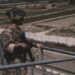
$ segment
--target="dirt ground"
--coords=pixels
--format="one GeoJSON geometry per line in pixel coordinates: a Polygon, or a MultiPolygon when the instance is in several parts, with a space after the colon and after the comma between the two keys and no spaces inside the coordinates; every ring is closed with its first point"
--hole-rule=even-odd
{"type": "Polygon", "coordinates": [[[52,21],[49,20],[47,21],[37,23],[29,24],[24,24],[22,27],[24,31],[37,32],[46,31],[44,30],[48,30],[50,31],[45,34],[50,35],[55,35],[64,36],[68,36],[75,37],[75,16],[71,16],[71,17],[64,18],[52,21]]]}

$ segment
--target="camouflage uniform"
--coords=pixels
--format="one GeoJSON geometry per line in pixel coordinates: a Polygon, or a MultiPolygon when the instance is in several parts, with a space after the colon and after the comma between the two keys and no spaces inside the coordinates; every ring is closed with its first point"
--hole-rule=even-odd
{"type": "Polygon", "coordinates": [[[7,29],[7,30],[3,32],[2,37],[3,41],[2,39],[4,48],[7,52],[6,51],[7,55],[5,56],[7,56],[9,52],[10,56],[11,57],[7,57],[7,60],[9,58],[11,62],[12,59],[13,61],[15,57],[19,58],[23,61],[21,62],[25,62],[26,60],[26,54],[28,54],[30,58],[31,61],[34,61],[35,59],[32,54],[31,49],[34,45],[33,46],[33,41],[27,40],[25,36],[25,33],[23,31],[19,30],[18,29],[12,32],[11,30],[7,29]],[[26,47],[25,48],[19,47],[14,47],[14,50],[10,49],[8,49],[9,44],[13,44],[12,45],[17,43],[22,43],[26,44],[26,47]],[[23,54],[23,56],[20,55],[23,54]]]}
{"type": "MultiPolygon", "coordinates": [[[[8,50],[8,46],[9,46],[9,44],[13,43],[12,44],[15,44],[16,42],[19,43],[21,40],[18,40],[21,36],[22,35],[22,31],[19,30],[13,31],[13,32],[10,29],[7,29],[2,32],[1,37],[2,38],[3,47],[4,47],[5,58],[6,58],[8,64],[16,64],[17,63],[18,64],[18,63],[22,63],[22,60],[25,60],[23,59],[25,57],[21,56],[22,53],[23,53],[23,50],[25,50],[23,48],[20,47],[17,49],[14,48],[13,52],[12,51],[8,50]],[[15,58],[18,58],[18,59],[15,59],[15,58]],[[18,50],[18,49],[20,49],[18,50]],[[17,51],[16,51],[17,50],[17,51]],[[20,60],[19,60],[20,59],[20,60]]],[[[27,75],[27,69],[24,67],[24,68],[20,69],[22,72],[23,75],[27,75]]],[[[15,70],[12,69],[12,71],[11,70],[8,70],[9,74],[11,74],[11,73],[15,73],[15,70]],[[14,71],[12,72],[12,71],[14,71]]],[[[15,75],[15,74],[14,75],[15,75]]]]}
{"type": "Polygon", "coordinates": [[[22,38],[21,37],[23,33],[21,30],[17,30],[13,31],[9,29],[7,29],[3,31],[1,35],[2,40],[4,48],[6,44],[7,45],[9,43],[14,43],[19,42],[17,43],[22,42],[22,38]]]}
{"type": "Polygon", "coordinates": [[[8,42],[12,40],[11,30],[10,29],[6,29],[1,33],[1,37],[4,48],[5,46],[8,42]]]}

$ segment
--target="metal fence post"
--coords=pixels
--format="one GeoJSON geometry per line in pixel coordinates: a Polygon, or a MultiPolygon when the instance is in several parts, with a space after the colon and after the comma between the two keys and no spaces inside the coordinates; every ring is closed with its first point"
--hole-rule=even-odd
{"type": "Polygon", "coordinates": [[[0,37],[0,55],[1,61],[1,65],[4,65],[4,56],[2,46],[2,39],[0,37]]]}
{"type": "Polygon", "coordinates": [[[20,68],[16,68],[16,75],[21,75],[21,69],[20,68]]]}
{"type": "MultiPolygon", "coordinates": [[[[44,60],[44,52],[42,48],[41,49],[41,60],[44,60]]],[[[45,75],[45,69],[43,64],[42,67],[42,75],[45,75]]]]}
{"type": "Polygon", "coordinates": [[[31,67],[31,75],[34,75],[34,67],[31,67]]]}
{"type": "MultiPolygon", "coordinates": [[[[2,42],[2,37],[0,37],[0,64],[3,65],[7,64],[4,57],[3,47],[2,42]]],[[[5,71],[0,72],[2,73],[2,75],[6,74],[5,73],[5,71]]]]}
{"type": "Polygon", "coordinates": [[[37,62],[39,59],[39,53],[37,48],[36,56],[37,62]]]}

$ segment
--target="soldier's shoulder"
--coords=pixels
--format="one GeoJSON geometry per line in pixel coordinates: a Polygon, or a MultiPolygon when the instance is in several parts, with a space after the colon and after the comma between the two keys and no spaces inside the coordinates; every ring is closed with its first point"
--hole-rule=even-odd
{"type": "Polygon", "coordinates": [[[0,30],[0,34],[1,34],[6,30],[1,28],[0,30]]]}
{"type": "Polygon", "coordinates": [[[11,35],[11,33],[10,35],[11,31],[7,29],[1,29],[0,34],[2,37],[5,36],[3,37],[7,36],[11,35]]]}

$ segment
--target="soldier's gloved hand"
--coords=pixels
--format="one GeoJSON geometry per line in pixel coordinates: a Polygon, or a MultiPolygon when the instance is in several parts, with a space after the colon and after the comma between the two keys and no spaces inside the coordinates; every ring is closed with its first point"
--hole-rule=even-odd
{"type": "Polygon", "coordinates": [[[37,44],[36,45],[38,48],[42,48],[45,47],[41,44],[37,44]]]}
{"type": "Polygon", "coordinates": [[[20,43],[20,44],[22,47],[26,47],[28,46],[24,43],[20,43]]]}
{"type": "Polygon", "coordinates": [[[28,46],[24,43],[19,43],[15,44],[15,46],[27,47],[28,46]]]}

